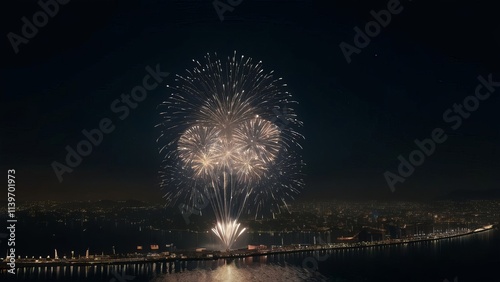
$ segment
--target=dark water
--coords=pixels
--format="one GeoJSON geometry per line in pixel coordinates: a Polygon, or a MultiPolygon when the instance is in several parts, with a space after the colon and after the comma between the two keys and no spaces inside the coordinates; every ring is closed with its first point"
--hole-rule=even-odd
{"type": "Polygon", "coordinates": [[[108,281],[112,282],[137,281],[294,281],[437,281],[468,281],[500,281],[500,229],[462,237],[422,243],[317,252],[308,252],[236,259],[231,261],[226,260],[208,261],[195,261],[168,263],[135,264],[116,266],[54,267],[35,267],[20,269],[14,278],[2,272],[0,281],[108,281]]]}

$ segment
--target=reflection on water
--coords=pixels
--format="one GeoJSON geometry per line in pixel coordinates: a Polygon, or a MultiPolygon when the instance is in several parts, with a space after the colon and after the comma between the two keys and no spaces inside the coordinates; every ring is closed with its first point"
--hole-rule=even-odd
{"type": "Polygon", "coordinates": [[[152,280],[153,282],[174,281],[216,281],[220,282],[225,281],[237,281],[239,282],[248,281],[325,281],[327,277],[324,277],[318,273],[309,272],[299,267],[287,265],[286,266],[262,264],[249,264],[242,262],[235,261],[233,262],[227,263],[214,269],[197,269],[183,273],[179,273],[163,275],[152,280]]]}

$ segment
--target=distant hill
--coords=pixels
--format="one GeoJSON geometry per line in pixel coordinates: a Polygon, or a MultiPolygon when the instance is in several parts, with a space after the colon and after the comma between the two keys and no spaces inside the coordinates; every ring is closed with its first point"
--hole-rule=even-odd
{"type": "Polygon", "coordinates": [[[455,200],[459,201],[464,200],[491,200],[500,199],[500,189],[490,189],[488,190],[455,190],[443,196],[438,198],[438,200],[455,200]]]}

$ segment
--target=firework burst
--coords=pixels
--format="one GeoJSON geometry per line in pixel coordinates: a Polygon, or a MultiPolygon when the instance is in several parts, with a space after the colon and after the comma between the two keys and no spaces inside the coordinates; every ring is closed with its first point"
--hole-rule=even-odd
{"type": "Polygon", "coordinates": [[[236,238],[244,232],[237,220],[244,211],[257,216],[267,212],[276,213],[291,200],[303,185],[300,171],[303,164],[297,152],[300,147],[298,141],[303,138],[296,130],[302,123],[297,120],[293,105],[297,103],[291,99],[291,95],[285,90],[286,84],[281,83],[281,78],[275,79],[272,74],[263,71],[262,62],[254,63],[251,58],[237,57],[235,52],[224,64],[219,59],[213,59],[207,54],[204,64],[194,60],[195,67],[187,72],[186,76],[176,75],[176,86],[167,86],[174,91],[167,101],[163,102],[161,114],[164,120],[159,126],[162,130],[159,138],[160,152],[165,158],[160,173],[162,177],[161,187],[166,189],[165,198],[169,204],[174,204],[181,198],[187,199],[191,205],[195,205],[200,192],[209,195],[209,200],[218,221],[212,230],[222,242],[226,249],[230,249],[236,238]]]}

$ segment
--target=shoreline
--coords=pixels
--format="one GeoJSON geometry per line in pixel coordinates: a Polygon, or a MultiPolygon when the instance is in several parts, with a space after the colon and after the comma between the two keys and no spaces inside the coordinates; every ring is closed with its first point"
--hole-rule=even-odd
{"type": "MultiPolygon", "coordinates": [[[[23,268],[37,266],[82,266],[105,265],[140,264],[148,263],[165,262],[194,261],[228,259],[274,255],[305,252],[323,251],[356,249],[372,247],[379,247],[396,245],[412,244],[435,241],[460,237],[477,234],[488,231],[498,229],[498,226],[488,226],[475,230],[441,237],[412,239],[394,239],[389,241],[363,242],[356,243],[357,245],[351,244],[346,246],[332,245],[334,244],[312,245],[303,247],[285,246],[283,248],[268,250],[233,250],[228,253],[224,252],[219,252],[219,254],[215,254],[216,252],[207,251],[203,254],[213,254],[209,257],[191,256],[186,256],[181,254],[179,257],[161,256],[153,256],[126,258],[102,259],[88,259],[78,260],[66,259],[40,262],[28,261],[22,261],[23,259],[16,259],[16,268],[23,268]],[[292,247],[294,249],[284,249],[292,247]]],[[[0,263],[0,269],[10,269],[7,262],[0,263]]],[[[181,253],[181,250],[176,253],[181,253]]]]}

